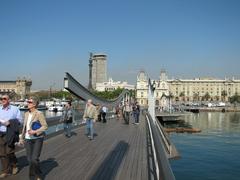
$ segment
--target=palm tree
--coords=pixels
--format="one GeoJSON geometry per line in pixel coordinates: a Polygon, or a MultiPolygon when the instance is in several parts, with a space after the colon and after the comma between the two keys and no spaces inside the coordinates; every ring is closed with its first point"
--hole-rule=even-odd
{"type": "Polygon", "coordinates": [[[207,91],[205,95],[204,94],[204,98],[207,102],[211,97],[210,95],[207,91]]]}
{"type": "Polygon", "coordinates": [[[171,92],[169,92],[169,97],[168,95],[169,101],[169,112],[172,113],[171,108],[171,99],[175,98],[174,97],[173,93],[171,92]]]}
{"type": "Polygon", "coordinates": [[[239,97],[238,93],[234,93],[236,94],[230,97],[230,102],[235,104],[235,106],[237,102],[238,104],[240,101],[240,95],[239,97]]]}
{"type": "Polygon", "coordinates": [[[185,101],[185,93],[183,92],[181,92],[179,96],[180,96],[183,101],[185,101]]]}
{"type": "Polygon", "coordinates": [[[199,99],[199,94],[198,93],[194,93],[193,96],[193,100],[195,101],[199,99]]]}
{"type": "Polygon", "coordinates": [[[224,90],[221,92],[222,100],[225,101],[226,99],[227,94],[226,90],[224,90]]]}
{"type": "Polygon", "coordinates": [[[174,98],[174,96],[172,92],[169,92],[169,98],[172,99],[174,98]]]}
{"type": "Polygon", "coordinates": [[[215,100],[218,101],[219,101],[220,97],[219,99],[219,96],[215,96],[215,100]]]}

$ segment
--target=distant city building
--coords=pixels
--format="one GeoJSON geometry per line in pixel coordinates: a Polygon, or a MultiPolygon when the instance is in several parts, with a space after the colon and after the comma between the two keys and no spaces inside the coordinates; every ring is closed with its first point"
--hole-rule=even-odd
{"type": "Polygon", "coordinates": [[[32,81],[28,79],[22,78],[24,79],[18,79],[15,81],[0,81],[0,95],[6,94],[13,95],[17,95],[22,99],[24,99],[27,94],[30,93],[31,85],[32,85],[32,81]]]}
{"type": "Polygon", "coordinates": [[[89,89],[96,89],[96,84],[98,83],[102,83],[107,81],[107,55],[103,54],[92,54],[91,52],[89,62],[89,89]]]}
{"type": "Polygon", "coordinates": [[[99,91],[111,91],[115,90],[119,88],[131,90],[134,90],[135,88],[135,86],[133,85],[128,84],[128,82],[126,82],[116,81],[115,83],[111,77],[108,82],[98,83],[96,85],[96,90],[99,91]]]}
{"type": "MultiPolygon", "coordinates": [[[[153,83],[154,81],[156,90],[155,89],[156,105],[161,107],[165,102],[165,98],[170,95],[174,101],[229,101],[230,97],[236,94],[240,95],[240,80],[233,79],[226,79],[228,78],[222,79],[206,78],[184,79],[168,79],[167,75],[165,70],[162,70],[160,74],[160,78],[151,82],[153,83]]],[[[144,71],[141,71],[137,77],[137,87],[136,85],[137,92],[136,97],[138,102],[142,105],[148,105],[147,99],[148,95],[148,80],[147,76],[144,71]]]]}

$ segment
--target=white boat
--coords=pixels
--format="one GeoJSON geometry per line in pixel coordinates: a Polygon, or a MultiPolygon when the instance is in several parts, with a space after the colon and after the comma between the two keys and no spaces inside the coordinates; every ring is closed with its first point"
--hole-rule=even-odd
{"type": "Polygon", "coordinates": [[[62,104],[54,104],[48,107],[49,112],[50,111],[55,112],[62,112],[64,109],[64,105],[62,104]]]}
{"type": "Polygon", "coordinates": [[[55,104],[53,104],[49,106],[48,109],[48,110],[53,112],[57,112],[57,106],[56,108],[55,104]]]}
{"type": "Polygon", "coordinates": [[[62,112],[64,109],[64,105],[62,104],[60,104],[56,106],[57,110],[57,112],[62,112]]]}

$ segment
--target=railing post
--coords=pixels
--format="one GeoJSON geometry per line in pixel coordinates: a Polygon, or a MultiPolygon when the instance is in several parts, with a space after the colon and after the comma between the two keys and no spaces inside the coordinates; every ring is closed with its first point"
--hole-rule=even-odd
{"type": "Polygon", "coordinates": [[[154,86],[154,82],[152,85],[150,78],[149,80],[148,89],[148,107],[149,113],[151,116],[154,122],[155,123],[156,123],[155,114],[155,100],[154,93],[155,89],[154,86]]]}

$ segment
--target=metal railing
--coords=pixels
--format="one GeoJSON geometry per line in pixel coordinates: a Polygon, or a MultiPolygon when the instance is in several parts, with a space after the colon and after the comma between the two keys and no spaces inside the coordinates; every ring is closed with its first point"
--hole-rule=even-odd
{"type": "MultiPolygon", "coordinates": [[[[45,139],[48,139],[58,135],[62,133],[63,133],[64,128],[63,127],[63,122],[60,121],[61,117],[62,116],[55,116],[57,117],[52,117],[46,118],[47,124],[48,124],[48,128],[46,132],[45,131],[46,135],[45,139]]],[[[84,120],[81,118],[77,118],[79,119],[74,119],[72,124],[72,128],[73,130],[80,127],[85,125],[86,124],[84,120]]],[[[111,119],[114,114],[113,112],[108,112],[106,116],[106,119],[111,119]]],[[[78,117],[82,117],[84,115],[82,114],[78,114],[78,117]]],[[[20,127],[20,131],[22,131],[22,127],[20,127]]]]}
{"type": "MultiPolygon", "coordinates": [[[[55,136],[62,133],[63,131],[63,122],[60,121],[61,117],[62,116],[59,116],[55,117],[47,118],[48,130],[46,132],[46,137],[47,139],[51,137],[55,136]]],[[[79,127],[84,126],[86,124],[84,120],[81,118],[76,119],[74,118],[72,125],[72,129],[75,129],[79,127]]],[[[112,112],[108,112],[110,113],[107,113],[106,117],[107,119],[111,119],[111,118],[114,113],[112,112]]],[[[82,117],[84,115],[82,114],[78,114],[78,117],[82,117]]]]}
{"type": "Polygon", "coordinates": [[[165,133],[161,132],[161,127],[159,130],[159,125],[156,124],[149,113],[146,113],[147,126],[147,130],[151,141],[151,146],[153,155],[152,156],[155,168],[155,178],[153,179],[173,180],[175,180],[175,177],[171,168],[169,161],[169,152],[165,150],[168,145],[169,149],[171,148],[171,142],[169,145],[168,142],[169,140],[166,138],[164,138],[164,134],[165,133]]]}

